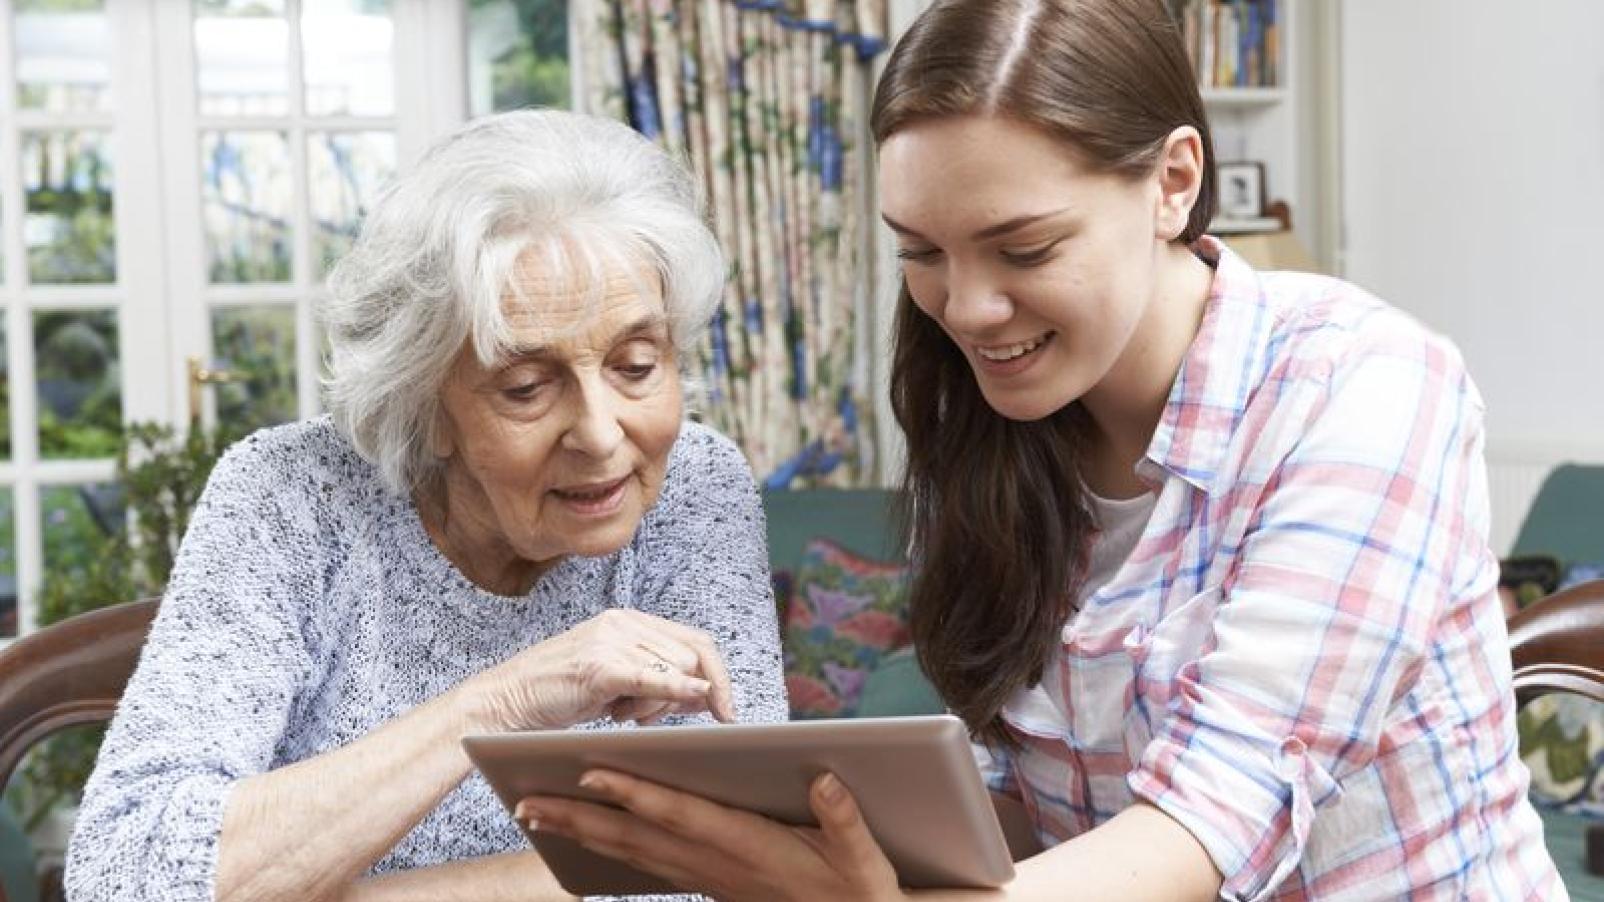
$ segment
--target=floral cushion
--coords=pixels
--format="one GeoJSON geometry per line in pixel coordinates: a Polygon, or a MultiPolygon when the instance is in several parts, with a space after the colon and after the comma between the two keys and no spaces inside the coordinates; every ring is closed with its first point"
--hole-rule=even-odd
{"type": "Polygon", "coordinates": [[[1579,813],[1604,815],[1604,773],[1600,770],[1604,755],[1604,706],[1583,697],[1556,693],[1535,699],[1522,710],[1518,719],[1522,757],[1531,773],[1531,793],[1534,801],[1546,807],[1557,807],[1579,813]]]}
{"type": "Polygon", "coordinates": [[[855,716],[868,675],[889,652],[910,644],[906,607],[907,566],[864,559],[828,540],[815,538],[806,545],[800,564],[790,576],[790,590],[784,617],[785,672],[793,719],[855,716]]]}

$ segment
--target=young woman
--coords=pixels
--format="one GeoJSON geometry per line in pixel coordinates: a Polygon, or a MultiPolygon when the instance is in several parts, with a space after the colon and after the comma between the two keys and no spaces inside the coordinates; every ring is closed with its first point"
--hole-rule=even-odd
{"type": "MultiPolygon", "coordinates": [[[[1159,0],[950,0],[932,5],[896,47],[878,89],[874,112],[884,222],[897,234],[903,274],[891,392],[907,442],[913,552],[912,623],[921,661],[949,705],[986,744],[992,789],[1022,799],[1045,846],[1002,891],[976,898],[1197,899],[1550,899],[1563,896],[1517,754],[1509,659],[1488,532],[1480,399],[1452,345],[1355,286],[1306,274],[1258,273],[1205,232],[1214,208],[1214,164],[1206,118],[1179,35],[1159,0]]],[[[564,833],[724,899],[886,899],[904,896],[839,781],[825,776],[814,789],[821,831],[795,830],[616,774],[591,777],[633,814],[539,798],[524,807],[541,829],[564,833]]]]}

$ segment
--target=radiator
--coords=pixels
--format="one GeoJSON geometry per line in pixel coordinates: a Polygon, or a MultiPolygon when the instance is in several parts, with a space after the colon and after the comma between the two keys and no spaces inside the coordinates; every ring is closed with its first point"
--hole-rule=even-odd
{"type": "Polygon", "coordinates": [[[1537,462],[1521,459],[1496,459],[1489,453],[1488,469],[1491,515],[1490,536],[1492,548],[1501,556],[1508,554],[1524,517],[1539,489],[1543,479],[1559,461],[1537,462]]]}

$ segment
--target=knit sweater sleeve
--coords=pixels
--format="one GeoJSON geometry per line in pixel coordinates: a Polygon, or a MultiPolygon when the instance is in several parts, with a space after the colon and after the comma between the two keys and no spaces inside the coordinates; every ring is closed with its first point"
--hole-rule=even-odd
{"type": "Polygon", "coordinates": [[[297,484],[282,472],[289,457],[258,436],[236,445],[217,465],[195,510],[145,649],[109,730],[87,788],[67,855],[65,881],[68,898],[76,902],[151,900],[174,902],[212,899],[222,817],[231,787],[240,779],[268,770],[310,667],[302,611],[316,592],[315,530],[311,505],[295,503],[297,484]]]}
{"type": "Polygon", "coordinates": [[[709,428],[688,423],[675,447],[662,496],[645,523],[646,578],[641,582],[640,608],[706,630],[716,641],[732,678],[737,719],[743,722],[780,722],[788,719],[776,609],[770,580],[764,513],[751,470],[735,444],[709,428]]]}

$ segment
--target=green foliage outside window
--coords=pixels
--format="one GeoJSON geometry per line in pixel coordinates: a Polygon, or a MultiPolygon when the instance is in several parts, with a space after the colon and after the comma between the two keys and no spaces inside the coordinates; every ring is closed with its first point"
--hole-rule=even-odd
{"type": "Polygon", "coordinates": [[[216,284],[245,284],[265,282],[285,282],[291,279],[291,264],[287,233],[281,230],[269,236],[260,236],[255,240],[249,256],[231,251],[225,254],[213,251],[209,268],[209,280],[216,284]]]}
{"type": "MultiPolygon", "coordinates": [[[[109,282],[115,280],[115,227],[112,192],[105,189],[76,190],[41,187],[28,192],[27,204],[29,215],[48,216],[56,222],[57,227],[49,242],[28,247],[30,278],[37,283],[65,284],[109,282]]],[[[90,157],[89,166],[98,173],[103,165],[98,157],[90,157]]]]}
{"type": "Polygon", "coordinates": [[[4,585],[4,591],[0,593],[0,635],[14,636],[17,629],[17,615],[15,541],[14,500],[11,488],[2,488],[0,492],[0,585],[4,585]]]}
{"type": "Polygon", "coordinates": [[[40,400],[37,418],[41,456],[47,459],[110,458],[118,453],[122,440],[121,378],[117,360],[117,335],[116,314],[111,311],[47,311],[34,314],[34,326],[40,400]]]}
{"type": "MultiPolygon", "coordinates": [[[[0,460],[9,460],[11,456],[11,438],[9,402],[9,369],[4,365],[5,357],[4,351],[0,349],[0,460]]],[[[4,330],[0,328],[0,345],[4,344],[4,330]]]]}
{"type": "Polygon", "coordinates": [[[213,313],[214,347],[226,368],[242,375],[241,381],[218,385],[216,394],[218,420],[240,435],[258,428],[292,421],[297,417],[298,402],[294,355],[296,334],[293,307],[225,308],[213,313]]]}
{"type": "Polygon", "coordinates": [[[240,17],[267,17],[282,16],[285,10],[283,0],[196,0],[196,15],[240,17]]]}
{"type": "Polygon", "coordinates": [[[104,10],[105,0],[18,0],[17,7],[17,12],[21,13],[42,12],[92,12],[104,10]]]}
{"type": "Polygon", "coordinates": [[[118,441],[115,433],[110,431],[103,422],[62,421],[49,410],[40,410],[38,418],[40,445],[44,459],[89,459],[110,457],[117,453],[118,441]]]}
{"type": "Polygon", "coordinates": [[[570,68],[568,58],[568,33],[567,4],[561,0],[471,0],[470,15],[495,7],[509,5],[515,10],[520,41],[491,62],[492,109],[496,111],[512,110],[530,106],[566,107],[570,105],[570,68]]]}

